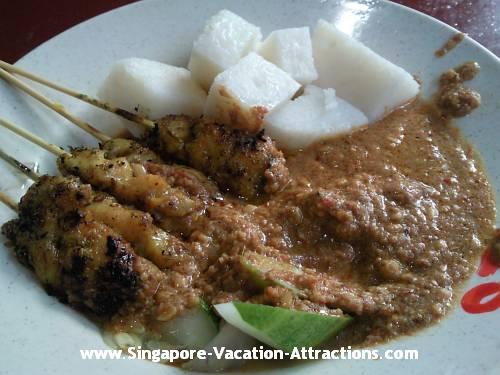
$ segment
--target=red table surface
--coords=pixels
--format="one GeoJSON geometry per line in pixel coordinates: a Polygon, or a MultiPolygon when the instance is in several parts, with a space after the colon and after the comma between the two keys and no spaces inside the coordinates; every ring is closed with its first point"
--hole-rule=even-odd
{"type": "MultiPolygon", "coordinates": [[[[134,0],[0,0],[0,59],[10,62],[14,62],[34,48],[50,38],[75,25],[94,16],[120,6],[134,2],[134,0]]],[[[396,0],[395,2],[408,6],[433,16],[466,33],[484,45],[498,56],[500,56],[500,5],[498,0],[396,0]]]]}

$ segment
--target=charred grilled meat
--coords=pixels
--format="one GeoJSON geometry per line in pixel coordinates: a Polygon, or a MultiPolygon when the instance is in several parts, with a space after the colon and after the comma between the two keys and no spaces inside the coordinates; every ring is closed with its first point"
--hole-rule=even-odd
{"type": "Polygon", "coordinates": [[[267,193],[273,193],[282,189],[288,182],[289,176],[284,157],[270,138],[262,134],[252,135],[211,122],[205,119],[194,119],[186,116],[170,115],[159,120],[156,127],[146,135],[146,143],[166,159],[174,158],[194,168],[203,172],[214,179],[222,189],[228,190],[238,196],[252,200],[267,193]]]}
{"type": "Polygon", "coordinates": [[[19,261],[32,269],[49,294],[55,295],[62,301],[90,313],[115,331],[126,330],[133,326],[143,332],[152,332],[159,323],[172,318],[182,311],[198,303],[198,297],[196,288],[184,286],[180,279],[189,277],[175,271],[163,272],[151,262],[139,255],[135,248],[110,226],[93,218],[86,207],[95,204],[95,198],[89,185],[82,185],[76,178],[54,177],[45,176],[32,186],[19,204],[19,218],[4,224],[2,231],[12,243],[19,261]]]}
{"type": "MultiPolygon", "coordinates": [[[[90,185],[83,184],[76,177],[50,177],[44,176],[31,188],[22,200],[20,206],[20,218],[6,225],[4,229],[10,239],[13,233],[24,233],[24,228],[40,227],[37,232],[27,231],[25,240],[36,241],[40,240],[44,247],[47,240],[50,244],[51,237],[56,238],[60,232],[70,231],[80,223],[98,222],[107,226],[125,240],[133,245],[135,252],[151,261],[161,269],[177,272],[191,277],[196,271],[189,249],[181,240],[167,233],[153,224],[153,219],[149,214],[118,204],[114,198],[106,194],[93,191],[90,185]],[[36,233],[40,234],[40,239],[36,238],[36,233]],[[13,227],[18,229],[14,230],[8,229],[13,227]]],[[[27,253],[19,258],[23,264],[29,264],[35,254],[27,253]]],[[[43,251],[36,253],[45,258],[43,251]]]]}

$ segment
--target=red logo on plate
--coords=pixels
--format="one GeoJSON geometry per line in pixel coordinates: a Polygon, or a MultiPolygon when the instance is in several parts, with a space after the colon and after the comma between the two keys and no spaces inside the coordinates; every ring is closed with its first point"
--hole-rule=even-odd
{"type": "Polygon", "coordinates": [[[473,314],[483,313],[495,311],[496,309],[500,308],[500,282],[491,282],[482,284],[481,284],[471,289],[464,294],[461,303],[463,309],[467,312],[473,314]],[[488,299],[486,303],[482,301],[488,299]]]}
{"type": "MultiPolygon", "coordinates": [[[[465,293],[461,301],[462,308],[467,312],[473,314],[483,313],[495,311],[496,309],[500,308],[500,282],[490,282],[477,285],[465,293]]],[[[492,253],[490,249],[486,249],[482,256],[478,272],[478,276],[485,277],[493,275],[499,267],[492,258],[492,253]]]]}

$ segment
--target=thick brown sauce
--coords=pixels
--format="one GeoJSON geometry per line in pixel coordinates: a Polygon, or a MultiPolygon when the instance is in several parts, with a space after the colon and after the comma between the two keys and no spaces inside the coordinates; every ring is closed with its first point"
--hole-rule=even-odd
{"type": "MultiPolygon", "coordinates": [[[[213,264],[211,276],[203,281],[206,294],[211,304],[237,299],[306,310],[336,313],[336,308],[355,316],[355,322],[335,339],[332,345],[368,345],[413,332],[437,321],[449,311],[462,282],[473,272],[478,255],[492,234],[495,216],[495,206],[492,191],[477,155],[473,149],[447,121],[431,106],[417,101],[394,112],[381,121],[365,129],[324,141],[287,158],[292,180],[286,190],[273,196],[265,204],[254,206],[235,201],[231,203],[231,215],[215,209],[211,215],[220,215],[218,225],[222,222],[232,227],[231,236],[221,250],[226,253],[221,264],[213,264]],[[312,303],[292,299],[286,291],[275,288],[256,295],[254,290],[241,281],[242,270],[230,262],[231,256],[248,250],[273,255],[282,254],[299,267],[305,267],[318,273],[317,277],[301,281],[304,288],[314,288],[319,279],[333,278],[348,287],[359,291],[357,299],[350,295],[340,302],[322,302],[342,291],[342,286],[338,289],[327,289],[310,298],[312,303]],[[374,297],[376,308],[372,309],[368,302],[374,297]]],[[[194,236],[195,244],[210,243],[214,230],[213,220],[209,226],[200,228],[201,241],[194,236]]]]}
{"type": "MultiPolygon", "coordinates": [[[[475,151],[460,135],[458,130],[452,127],[426,104],[415,103],[395,112],[374,126],[356,133],[324,142],[290,159],[289,165],[293,174],[309,180],[312,186],[326,187],[339,179],[346,178],[351,181],[352,177],[362,174],[373,176],[375,186],[389,186],[384,196],[391,199],[390,182],[396,173],[404,176],[394,190],[396,195],[413,189],[416,193],[403,212],[407,217],[396,216],[384,222],[389,234],[397,237],[375,250],[369,246],[354,247],[355,259],[360,259],[360,265],[347,266],[335,261],[331,273],[342,273],[348,267],[350,276],[367,287],[380,283],[405,283],[412,288],[411,293],[398,295],[394,302],[395,312],[388,316],[360,318],[337,338],[336,344],[366,344],[409,333],[439,320],[450,308],[462,281],[473,272],[477,258],[492,233],[495,216],[495,206],[492,191],[475,151]],[[426,198],[419,190],[433,190],[426,198]],[[400,242],[398,238],[409,232],[407,238],[400,242]],[[379,250],[375,257],[370,256],[370,252],[379,250]],[[399,265],[392,268],[392,261],[399,265]],[[390,249],[393,243],[397,249],[390,249]]],[[[305,251],[309,254],[320,251],[320,246],[313,251],[305,251]]],[[[378,214],[391,214],[382,210],[378,214]]]]}
{"type": "Polygon", "coordinates": [[[436,102],[443,115],[450,117],[462,117],[467,115],[477,108],[478,108],[481,102],[481,97],[479,93],[465,86],[465,82],[473,79],[480,72],[480,65],[476,62],[470,61],[447,71],[441,75],[439,82],[439,90],[436,96],[436,102]]]}
{"type": "MultiPolygon", "coordinates": [[[[386,205],[381,210],[372,210],[370,220],[374,224],[383,224],[365,232],[365,241],[339,240],[327,232],[322,232],[323,238],[318,238],[318,231],[299,227],[304,241],[280,250],[294,254],[295,263],[340,277],[348,284],[355,284],[368,291],[375,286],[384,286],[395,294],[395,298],[391,303],[392,313],[357,316],[352,324],[324,347],[329,348],[352,345],[356,347],[372,345],[403,335],[408,335],[439,321],[453,307],[462,284],[474,270],[477,259],[490,238],[494,236],[495,204],[491,188],[478,155],[454,127],[429,104],[416,101],[394,112],[376,124],[362,130],[321,142],[288,158],[288,163],[293,179],[292,186],[276,196],[265,206],[269,216],[282,224],[282,229],[290,228],[288,219],[278,213],[277,207],[301,207],[300,199],[290,199],[290,190],[295,192],[343,187],[343,191],[357,191],[356,181],[370,181],[371,189],[358,189],[366,194],[362,206],[371,206],[377,200],[385,200],[386,205]]],[[[282,360],[252,364],[246,368],[254,372],[283,366],[282,360]]],[[[282,233],[275,232],[275,240],[284,237],[282,233]]],[[[500,241],[497,230],[495,245],[500,241]]],[[[294,238],[293,229],[287,235],[294,238]]]]}

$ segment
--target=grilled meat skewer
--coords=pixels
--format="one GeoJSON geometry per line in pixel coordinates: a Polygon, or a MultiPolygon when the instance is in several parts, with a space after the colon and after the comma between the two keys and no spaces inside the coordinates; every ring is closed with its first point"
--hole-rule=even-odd
{"type": "Polygon", "coordinates": [[[21,262],[33,270],[49,294],[55,295],[62,301],[89,312],[99,320],[115,331],[128,330],[132,326],[153,335],[158,325],[200,302],[195,288],[183,286],[179,281],[180,274],[176,272],[163,272],[152,263],[138,254],[130,243],[108,225],[96,220],[84,208],[93,204],[93,194],[89,185],[83,185],[75,178],[42,176],[29,190],[19,203],[19,218],[5,224],[1,230],[13,244],[16,255],[21,262]]]}
{"type": "Polygon", "coordinates": [[[74,175],[97,188],[112,194],[122,203],[133,205],[152,214],[156,222],[165,230],[187,236],[190,232],[193,224],[200,216],[204,214],[207,207],[212,201],[220,197],[217,187],[202,174],[190,168],[174,165],[163,164],[158,156],[148,149],[131,140],[121,139],[113,139],[102,144],[100,149],[91,149],[77,148],[68,153],[62,154],[58,160],[59,169],[63,175],[74,175]]]}
{"type": "Polygon", "coordinates": [[[167,233],[153,224],[153,220],[150,215],[141,211],[119,205],[112,196],[92,190],[91,185],[83,184],[77,177],[48,177],[44,176],[39,179],[46,182],[40,184],[46,191],[48,185],[55,185],[54,189],[66,189],[63,191],[72,191],[75,196],[81,199],[72,201],[70,206],[63,208],[70,213],[66,218],[68,222],[82,220],[101,222],[111,228],[134,246],[136,253],[151,261],[162,270],[174,271],[192,277],[197,271],[193,258],[187,245],[177,238],[167,233]],[[51,179],[49,183],[45,181],[51,179]]]}
{"type": "Polygon", "coordinates": [[[156,127],[148,132],[145,136],[146,144],[167,160],[173,158],[203,172],[214,179],[222,189],[228,190],[240,197],[252,200],[264,195],[276,192],[284,188],[288,182],[289,176],[284,157],[270,138],[262,134],[252,135],[203,119],[195,119],[187,116],[171,115],[158,120],[156,127]]]}
{"type": "MultiPolygon", "coordinates": [[[[134,205],[151,213],[163,229],[186,236],[190,233],[193,223],[204,213],[206,208],[212,201],[220,198],[220,194],[215,184],[201,173],[193,169],[177,165],[165,165],[154,152],[134,141],[125,139],[111,139],[102,143],[99,149],[78,148],[69,153],[58,147],[50,144],[35,135],[0,118],[0,125],[58,156],[58,163],[60,171],[65,175],[71,174],[80,177],[83,181],[91,184],[96,188],[114,194],[120,202],[134,205]]],[[[11,163],[9,156],[3,157],[11,163]]]]}

